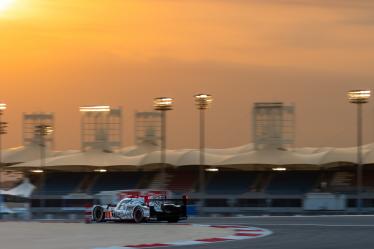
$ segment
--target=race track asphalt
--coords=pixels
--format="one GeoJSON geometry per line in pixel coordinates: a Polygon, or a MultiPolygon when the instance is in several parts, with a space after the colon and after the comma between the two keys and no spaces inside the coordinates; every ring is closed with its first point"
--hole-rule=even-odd
{"type": "Polygon", "coordinates": [[[256,217],[234,218],[192,218],[188,222],[203,224],[239,224],[260,227],[270,229],[273,233],[272,235],[262,238],[206,245],[177,247],[181,249],[248,249],[252,248],[259,249],[353,249],[374,249],[374,216],[335,216],[297,217],[256,217]]]}

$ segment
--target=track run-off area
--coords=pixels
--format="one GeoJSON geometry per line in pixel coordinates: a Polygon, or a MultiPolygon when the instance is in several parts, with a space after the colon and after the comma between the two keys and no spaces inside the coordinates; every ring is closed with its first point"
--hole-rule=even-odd
{"type": "Polygon", "coordinates": [[[258,238],[270,235],[271,231],[255,227],[231,225],[206,225],[186,223],[186,222],[175,224],[150,222],[141,224],[129,223],[90,223],[92,224],[50,221],[43,221],[41,222],[0,222],[0,248],[9,249],[84,249],[104,248],[106,249],[119,248],[145,248],[161,246],[176,246],[187,245],[210,244],[222,242],[258,238]]]}
{"type": "MultiPolygon", "coordinates": [[[[271,230],[273,235],[253,240],[236,241],[222,244],[194,246],[194,249],[252,249],[250,248],[259,249],[370,249],[374,248],[374,216],[363,216],[282,216],[278,217],[270,216],[248,217],[222,218],[196,218],[189,220],[196,223],[223,224],[234,224],[249,225],[271,230]]],[[[178,249],[192,249],[192,247],[181,247],[178,249]]]]}
{"type": "Polygon", "coordinates": [[[249,248],[264,249],[340,249],[369,249],[374,248],[374,216],[290,216],[286,217],[260,216],[256,217],[239,217],[227,218],[221,217],[199,218],[191,218],[186,222],[177,224],[157,223],[140,224],[124,223],[105,223],[101,224],[24,222],[0,222],[0,234],[1,248],[12,249],[63,249],[86,249],[103,248],[107,249],[116,248],[161,248],[167,246],[173,246],[179,249],[245,249],[249,248]],[[241,236],[241,239],[227,239],[241,236]]]}

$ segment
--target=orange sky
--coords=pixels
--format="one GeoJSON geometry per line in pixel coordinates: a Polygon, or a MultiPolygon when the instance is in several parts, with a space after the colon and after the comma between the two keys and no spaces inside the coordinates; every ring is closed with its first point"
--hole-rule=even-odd
{"type": "MultiPolygon", "coordinates": [[[[133,144],[133,110],[151,110],[153,96],[166,95],[176,98],[175,110],[169,113],[169,147],[192,147],[196,145],[197,115],[192,102],[192,94],[199,92],[208,92],[214,95],[215,103],[208,116],[208,143],[210,147],[222,147],[239,145],[250,141],[250,110],[254,101],[282,101],[296,104],[297,122],[296,145],[301,146],[345,146],[354,145],[354,108],[345,100],[345,92],[352,88],[374,88],[374,3],[370,0],[193,0],[187,1],[171,0],[12,0],[11,4],[0,12],[0,99],[9,105],[5,117],[10,124],[9,133],[5,139],[5,147],[20,145],[21,141],[21,112],[51,111],[56,113],[56,136],[57,148],[79,148],[79,119],[78,106],[97,103],[123,107],[125,111],[125,145],[133,144]]],[[[374,142],[374,106],[372,102],[365,107],[366,120],[365,141],[374,142]]]]}

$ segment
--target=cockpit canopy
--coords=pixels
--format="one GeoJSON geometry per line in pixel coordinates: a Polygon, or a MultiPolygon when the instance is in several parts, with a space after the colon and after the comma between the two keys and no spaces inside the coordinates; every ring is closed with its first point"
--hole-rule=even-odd
{"type": "Polygon", "coordinates": [[[117,209],[123,209],[127,207],[127,206],[140,205],[145,205],[144,200],[143,198],[125,198],[121,200],[117,205],[117,209]]]}

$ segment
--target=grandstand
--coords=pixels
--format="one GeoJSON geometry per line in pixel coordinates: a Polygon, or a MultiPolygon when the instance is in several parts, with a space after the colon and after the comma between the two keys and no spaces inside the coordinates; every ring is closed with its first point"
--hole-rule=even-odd
{"type": "Polygon", "coordinates": [[[255,181],[257,173],[253,172],[230,171],[222,170],[214,174],[209,179],[206,191],[208,194],[215,195],[220,195],[224,194],[233,195],[238,195],[243,194],[250,191],[251,185],[253,185],[255,181]]]}
{"type": "Polygon", "coordinates": [[[318,178],[320,173],[315,171],[292,171],[290,172],[278,172],[272,175],[272,177],[266,189],[266,192],[276,195],[277,194],[304,194],[313,190],[313,188],[317,183],[318,178]]]}
{"type": "MultiPolygon", "coordinates": [[[[189,194],[192,203],[201,204],[201,198],[205,199],[203,203],[206,212],[217,213],[235,212],[239,210],[243,213],[264,212],[271,210],[279,212],[294,212],[302,210],[303,200],[306,194],[310,192],[343,194],[347,195],[347,210],[355,207],[356,191],[356,172],[354,148],[296,148],[288,150],[276,149],[256,150],[252,144],[248,144],[236,148],[220,149],[206,149],[207,164],[219,168],[219,172],[205,172],[205,194],[201,196],[198,177],[199,168],[197,164],[199,152],[193,149],[173,150],[167,150],[166,188],[176,195],[189,194]]],[[[22,170],[36,187],[31,197],[35,214],[45,209],[57,215],[70,214],[75,207],[78,214],[86,203],[96,202],[96,196],[103,191],[134,189],[160,189],[162,185],[160,181],[160,174],[159,151],[148,148],[141,148],[137,146],[118,150],[113,152],[94,150],[79,152],[75,151],[52,153],[46,160],[43,173],[31,173],[32,169],[40,168],[40,159],[29,161],[8,166],[8,170],[22,170]],[[68,212],[62,208],[67,205],[69,206],[68,212]]],[[[374,144],[364,145],[364,203],[367,210],[374,210],[374,156],[374,144]]]]}
{"type": "MultiPolygon", "coordinates": [[[[204,172],[204,191],[200,193],[199,170],[200,150],[192,149],[166,150],[166,177],[162,177],[161,168],[165,166],[160,163],[161,152],[159,146],[159,116],[153,113],[136,113],[138,127],[136,137],[136,145],[121,149],[121,109],[115,109],[109,114],[87,114],[88,122],[84,117],[82,122],[89,124],[88,129],[83,126],[82,131],[86,135],[82,142],[82,150],[53,151],[47,148],[44,158],[40,158],[40,147],[35,139],[31,139],[21,147],[4,151],[3,158],[8,172],[15,171],[23,172],[25,178],[29,178],[35,188],[31,196],[32,213],[37,217],[46,214],[60,215],[81,214],[84,206],[99,201],[98,197],[102,192],[135,189],[167,189],[177,196],[186,194],[190,196],[191,204],[207,213],[240,213],[247,214],[259,212],[302,212],[304,200],[309,193],[331,193],[344,196],[347,200],[345,212],[356,208],[356,151],[357,147],[345,148],[294,148],[290,146],[293,141],[293,120],[294,110],[292,106],[284,106],[280,103],[265,104],[261,103],[254,112],[255,143],[231,148],[219,149],[205,148],[205,167],[218,168],[219,172],[204,172]],[[116,115],[115,124],[109,128],[105,125],[110,115],[116,115]],[[109,134],[116,134],[112,140],[108,139],[109,134]],[[289,132],[287,136],[282,135],[285,129],[289,132]],[[276,113],[276,122],[271,117],[276,113]],[[98,125],[91,124],[97,121],[98,125]]],[[[374,212],[374,144],[368,144],[362,147],[364,168],[363,181],[364,210],[374,212]]],[[[18,179],[8,186],[14,186],[21,181],[18,179]]]]}
{"type": "MultiPolygon", "coordinates": [[[[256,192],[260,192],[272,194],[302,194],[313,191],[320,191],[320,187],[322,176],[327,174],[321,171],[295,170],[290,170],[285,172],[265,171],[260,170],[254,171],[250,171],[225,168],[220,168],[220,171],[216,173],[207,173],[206,178],[207,184],[206,189],[207,195],[235,195],[248,194],[256,192]]],[[[36,193],[51,194],[89,193],[93,194],[102,191],[126,189],[151,188],[157,189],[159,186],[158,181],[159,171],[117,171],[101,173],[89,172],[70,172],[64,171],[46,170],[43,175],[35,174],[27,174],[32,180],[33,184],[37,186],[36,193]],[[43,176],[43,180],[39,179],[43,176]]],[[[193,193],[197,190],[198,182],[198,166],[188,166],[188,170],[182,167],[175,169],[170,168],[167,172],[167,189],[179,194],[188,193],[193,193]]],[[[333,192],[355,192],[356,176],[353,166],[351,171],[341,171],[333,168],[329,170],[326,190],[333,192]]],[[[374,169],[366,168],[364,178],[364,186],[368,193],[374,190],[374,169]]]]}

